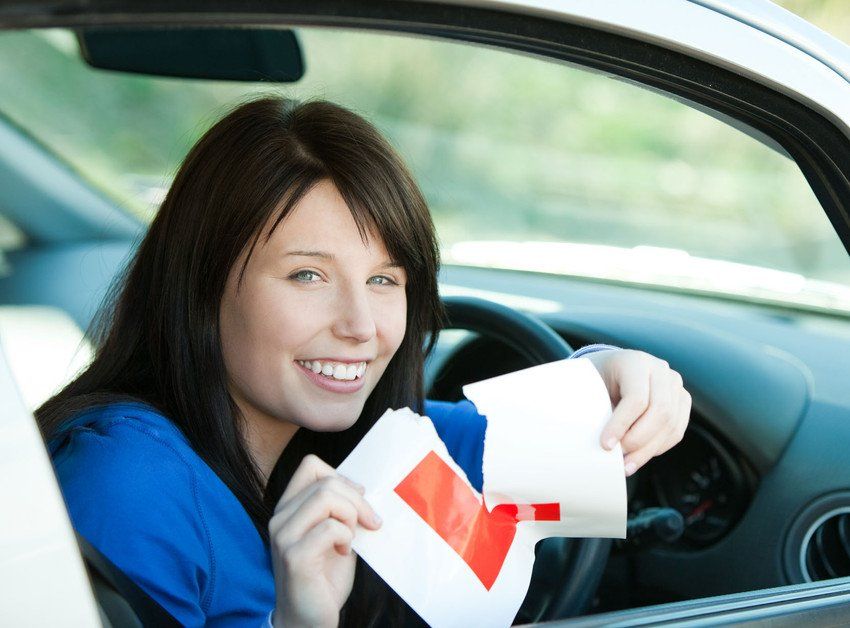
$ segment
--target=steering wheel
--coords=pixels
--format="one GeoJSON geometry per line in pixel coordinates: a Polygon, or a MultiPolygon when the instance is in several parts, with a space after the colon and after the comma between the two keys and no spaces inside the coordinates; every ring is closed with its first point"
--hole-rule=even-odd
{"type": "MultiPolygon", "coordinates": [[[[601,579],[611,544],[611,539],[550,537],[540,542],[536,549],[536,558],[528,593],[516,619],[522,623],[552,620],[579,615],[586,609],[601,579]]],[[[568,358],[573,352],[570,346],[548,326],[538,319],[500,304],[472,297],[444,297],[443,301],[448,317],[446,328],[469,330],[494,339],[508,346],[534,365],[568,358]]]]}

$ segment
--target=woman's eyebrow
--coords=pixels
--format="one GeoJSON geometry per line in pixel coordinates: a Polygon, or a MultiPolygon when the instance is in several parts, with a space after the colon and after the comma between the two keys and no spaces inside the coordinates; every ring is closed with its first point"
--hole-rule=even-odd
{"type": "Polygon", "coordinates": [[[298,256],[319,257],[325,259],[332,260],[336,259],[334,255],[330,253],[320,251],[300,250],[286,252],[284,256],[298,256]]]}
{"type": "MultiPolygon", "coordinates": [[[[283,255],[287,256],[298,256],[317,257],[331,261],[335,261],[335,256],[331,253],[322,251],[300,250],[293,251],[289,251],[283,255]]],[[[380,265],[380,268],[403,268],[403,264],[394,260],[389,260],[380,265]]]]}

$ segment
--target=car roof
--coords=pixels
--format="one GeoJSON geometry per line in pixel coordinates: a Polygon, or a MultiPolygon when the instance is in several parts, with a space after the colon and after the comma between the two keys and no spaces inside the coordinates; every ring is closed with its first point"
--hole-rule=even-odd
{"type": "Polygon", "coordinates": [[[820,61],[850,81],[850,47],[840,40],[810,23],[794,13],[767,0],[687,0],[728,16],[780,39],[820,61]]]}

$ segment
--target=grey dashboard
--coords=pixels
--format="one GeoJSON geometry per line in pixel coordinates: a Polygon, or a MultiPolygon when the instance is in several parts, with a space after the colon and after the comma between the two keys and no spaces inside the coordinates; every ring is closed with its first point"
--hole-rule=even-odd
{"type": "MultiPolygon", "coordinates": [[[[800,561],[808,546],[811,523],[830,508],[850,507],[850,467],[846,455],[850,442],[850,320],[735,301],[520,272],[446,266],[440,283],[455,294],[465,291],[522,308],[526,296],[531,310],[575,347],[598,342],[646,351],[664,359],[680,372],[695,402],[688,435],[677,448],[655,459],[630,480],[630,509],[658,505],[671,506],[698,518],[685,542],[635,551],[626,544],[615,545],[601,588],[604,610],[776,586],[810,579],[800,561]],[[617,584],[625,572],[633,582],[627,600],[617,584]]],[[[484,338],[455,336],[440,345],[428,364],[428,382],[433,393],[456,397],[460,384],[528,365],[484,338]]]]}

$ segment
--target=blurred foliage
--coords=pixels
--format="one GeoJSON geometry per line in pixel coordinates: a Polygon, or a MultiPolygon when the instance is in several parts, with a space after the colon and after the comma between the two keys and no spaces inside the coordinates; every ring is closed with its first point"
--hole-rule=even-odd
{"type": "Polygon", "coordinates": [[[814,25],[846,43],[850,43],[850,3],[846,0],[774,0],[775,3],[786,9],[795,13],[814,25]]]}
{"type": "MultiPolygon", "coordinates": [[[[818,278],[850,281],[850,261],[796,165],[785,156],[727,124],[675,100],[609,76],[517,54],[430,39],[324,29],[298,29],[308,71],[297,85],[244,84],[146,77],[90,69],[81,61],[74,36],[68,31],[10,32],[0,35],[0,110],[130,211],[149,220],[181,159],[205,130],[235,104],[253,95],[272,92],[298,98],[328,98],[364,114],[387,134],[411,166],[430,203],[444,246],[466,239],[557,240],[630,246],[645,245],[684,249],[692,254],[790,270],[818,278]]],[[[837,21],[841,2],[796,0],[785,5],[811,5],[824,19],[837,21]]]]}

